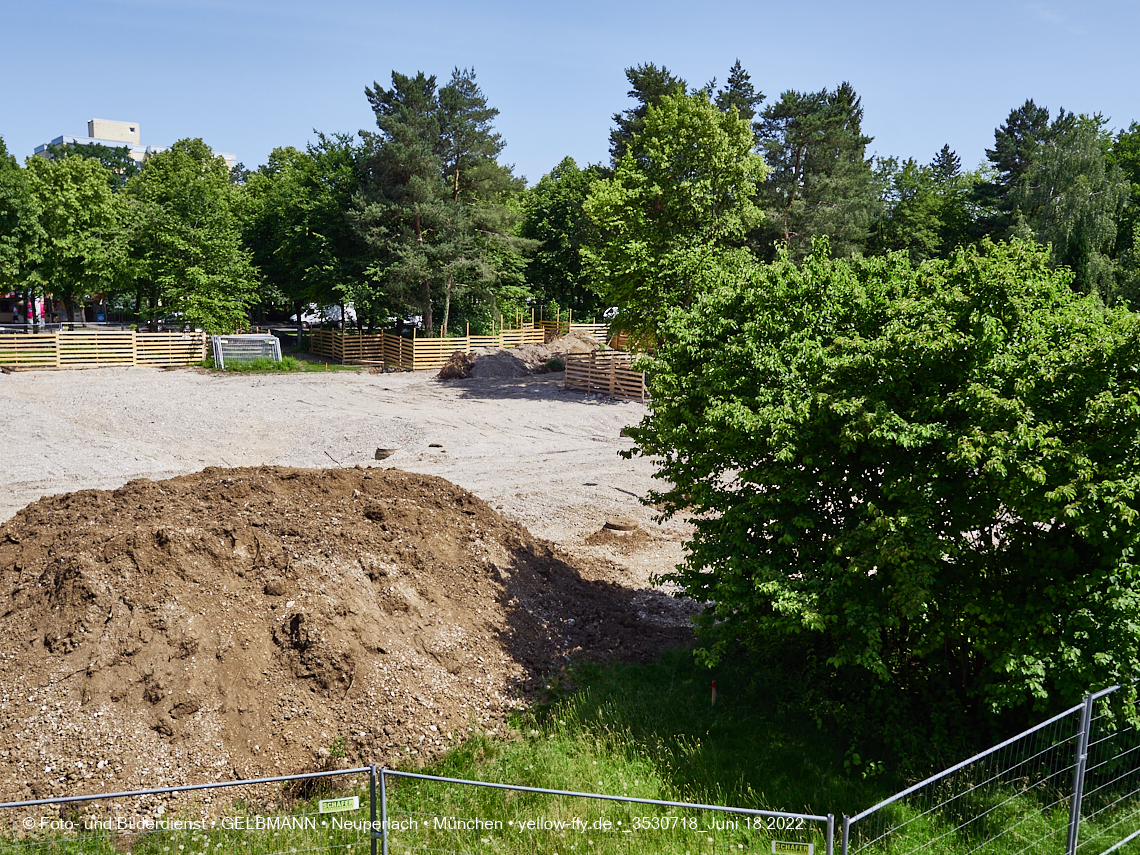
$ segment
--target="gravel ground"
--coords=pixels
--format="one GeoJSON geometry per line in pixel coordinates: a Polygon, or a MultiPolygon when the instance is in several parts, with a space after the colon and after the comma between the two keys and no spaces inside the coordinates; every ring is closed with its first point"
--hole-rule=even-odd
{"type": "Polygon", "coordinates": [[[512,380],[436,381],[433,372],[378,374],[336,371],[285,375],[229,375],[193,369],[110,368],[0,374],[0,430],[5,438],[5,465],[0,468],[0,521],[39,497],[87,488],[115,488],[135,478],[161,479],[196,472],[207,466],[253,466],[271,464],[300,467],[381,466],[440,476],[468,489],[539,536],[570,550],[613,560],[615,580],[632,587],[645,587],[651,574],[666,571],[679,560],[687,526],[677,521],[659,527],[637,500],[652,484],[652,463],[643,459],[623,460],[618,453],[632,444],[619,431],[644,416],[645,406],[563,391],[561,373],[512,380]],[[586,543],[611,515],[634,516],[650,536],[640,544],[586,543]],[[376,448],[399,449],[382,463],[375,460],[376,448]]]}

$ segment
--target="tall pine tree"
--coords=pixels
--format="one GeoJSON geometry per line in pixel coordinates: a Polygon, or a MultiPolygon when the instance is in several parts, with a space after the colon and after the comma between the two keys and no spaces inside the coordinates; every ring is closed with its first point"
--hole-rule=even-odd
{"type": "Polygon", "coordinates": [[[770,255],[774,241],[787,246],[794,259],[810,254],[812,238],[828,237],[833,254],[846,256],[863,249],[878,199],[872,168],[865,149],[872,139],[862,133],[863,107],[852,86],[845,82],[835,89],[808,93],[785,91],[779,100],[765,109],[755,127],[770,173],[762,189],[762,199],[767,215],[767,227],[759,236],[761,255],[770,255]]]}

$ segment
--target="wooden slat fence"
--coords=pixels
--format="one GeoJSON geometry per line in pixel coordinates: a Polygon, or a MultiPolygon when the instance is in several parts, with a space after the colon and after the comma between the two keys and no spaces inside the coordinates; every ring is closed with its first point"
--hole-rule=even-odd
{"type": "Polygon", "coordinates": [[[0,335],[0,365],[11,368],[77,368],[143,365],[157,367],[171,367],[191,364],[205,359],[207,336],[203,333],[142,333],[131,331],[107,331],[78,330],[43,334],[24,334],[0,335]]]}
{"type": "Polygon", "coordinates": [[[510,348],[527,343],[542,344],[544,334],[542,328],[536,326],[504,331],[488,336],[469,335],[438,338],[406,337],[384,331],[373,334],[356,334],[351,332],[314,330],[310,334],[309,352],[345,364],[374,364],[386,367],[417,370],[440,369],[455,351],[469,353],[479,348],[496,347],[510,348]]]}
{"type": "Polygon", "coordinates": [[[542,320],[535,323],[543,328],[547,342],[571,333],[580,336],[594,339],[603,345],[607,343],[609,335],[609,325],[604,323],[573,323],[568,321],[542,320]]]}
{"type": "Polygon", "coordinates": [[[644,372],[635,371],[630,368],[630,354],[623,352],[607,351],[597,351],[585,354],[568,354],[566,358],[565,389],[602,394],[621,399],[646,402],[647,394],[644,372]]]}

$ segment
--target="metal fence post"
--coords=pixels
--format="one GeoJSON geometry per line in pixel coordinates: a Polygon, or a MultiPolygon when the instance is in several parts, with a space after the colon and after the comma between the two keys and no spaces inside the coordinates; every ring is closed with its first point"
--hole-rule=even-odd
{"type": "Polygon", "coordinates": [[[1066,850],[1066,855],[1075,855],[1077,847],[1088,751],[1093,703],[1093,694],[1088,694],[1085,699],[1076,754],[1068,835],[1066,850]]]}
{"type": "Polygon", "coordinates": [[[371,855],[376,855],[376,821],[377,817],[376,798],[376,765],[372,764],[369,770],[370,812],[370,845],[371,855]]]}
{"type": "Polygon", "coordinates": [[[385,771],[382,766],[379,770],[381,824],[382,855],[388,855],[388,820],[386,798],[386,790],[385,771]]]}
{"type": "Polygon", "coordinates": [[[844,814],[842,821],[840,851],[840,855],[847,855],[848,851],[851,818],[844,814]]]}
{"type": "Polygon", "coordinates": [[[827,816],[826,837],[826,855],[834,855],[834,843],[835,821],[834,815],[829,813],[827,816]]]}

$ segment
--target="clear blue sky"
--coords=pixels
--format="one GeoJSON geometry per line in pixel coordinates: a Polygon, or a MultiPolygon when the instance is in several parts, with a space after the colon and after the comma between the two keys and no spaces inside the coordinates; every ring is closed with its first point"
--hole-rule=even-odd
{"type": "Polygon", "coordinates": [[[723,2],[711,4],[609,0],[571,3],[329,0],[309,3],[289,0],[0,0],[0,135],[21,162],[38,145],[62,134],[84,135],[90,117],[137,121],[145,144],[166,145],[181,137],[200,136],[215,149],[234,152],[249,168],[261,165],[274,146],[305,146],[315,130],[355,132],[375,125],[362,90],[375,81],[388,86],[391,70],[434,73],[444,83],[454,66],[473,67],[489,102],[501,111],[496,125],[508,144],[503,157],[532,183],[568,154],[582,164],[606,159],[611,114],[628,106],[624,68],[646,61],[664,65],[693,84],[724,77],[737,57],[771,101],[785,89],[815,90],[849,80],[863,99],[871,153],[928,160],[947,142],[970,168],[979,164],[998,124],[1029,96],[1048,108],[1103,113],[1115,129],[1140,120],[1140,67],[1137,62],[1140,4],[1136,0],[900,2],[723,2]]]}

